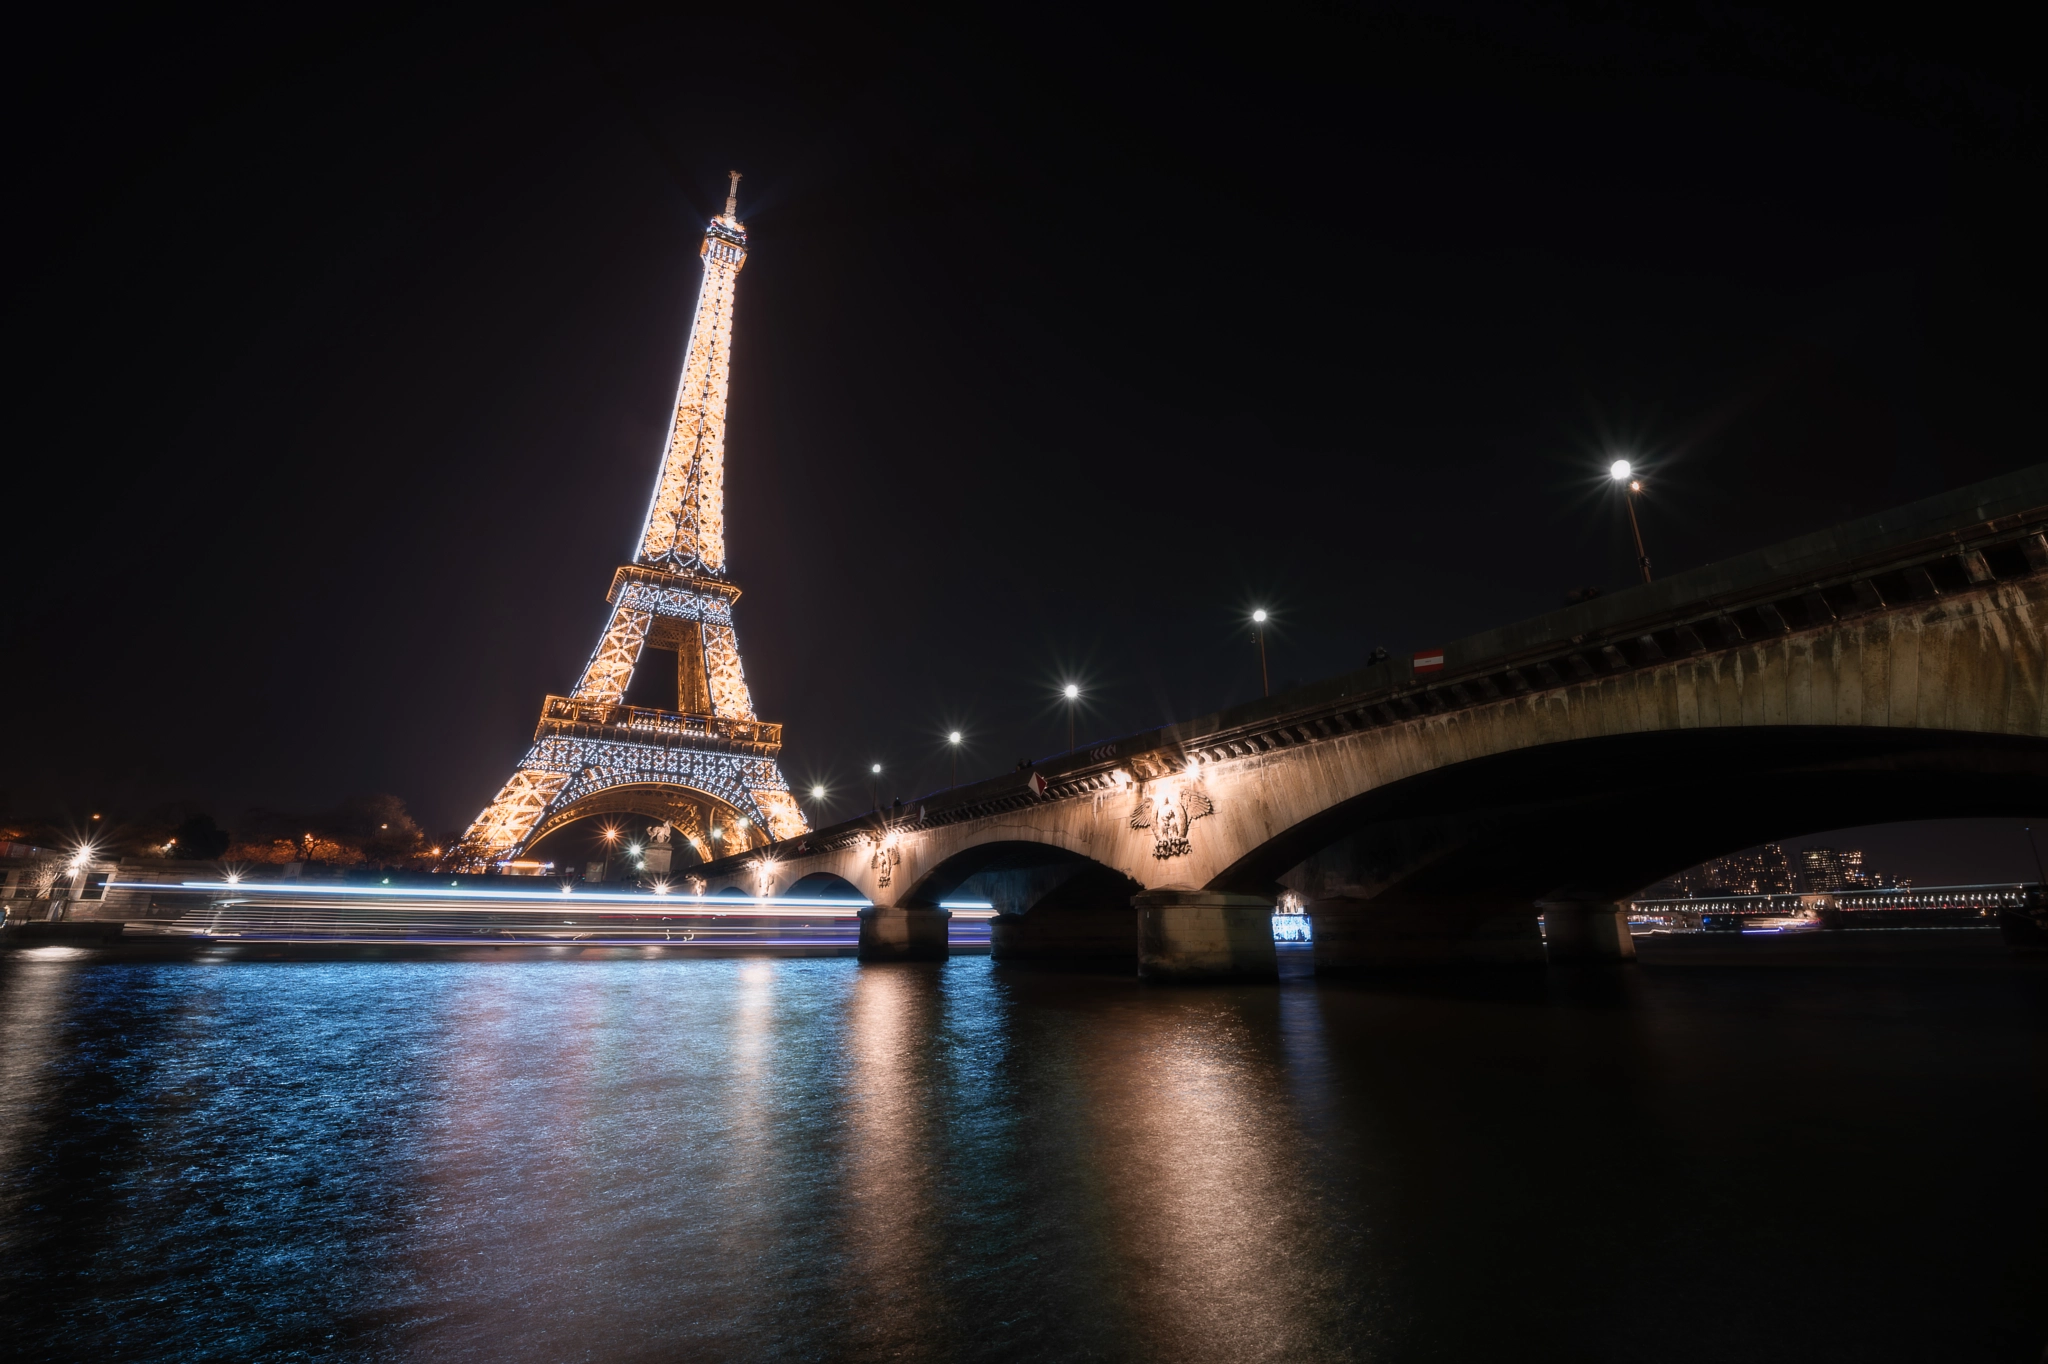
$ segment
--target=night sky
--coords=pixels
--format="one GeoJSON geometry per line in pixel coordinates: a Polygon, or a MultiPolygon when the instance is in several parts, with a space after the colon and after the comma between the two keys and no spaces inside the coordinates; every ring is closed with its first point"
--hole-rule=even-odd
{"type": "Polygon", "coordinates": [[[1017,6],[1013,24],[508,5],[479,10],[258,9],[174,17],[109,12],[23,37],[14,100],[17,357],[7,487],[4,811],[17,816],[190,802],[229,821],[249,805],[318,810],[362,791],[400,794],[431,831],[461,828],[524,752],[543,695],[571,687],[602,625],[611,570],[629,556],[661,450],[698,280],[701,231],[736,166],[752,252],[739,284],[727,467],[729,541],[743,656],[761,716],[784,723],[791,782],[832,784],[841,816],[867,805],[866,765],[884,762],[883,800],[946,784],[945,730],[965,730],[964,781],[1067,746],[1059,684],[1083,685],[1082,741],[1189,717],[1258,693],[1248,611],[1268,607],[1276,687],[1554,608],[1572,588],[1627,586],[1633,553],[1601,467],[1619,453],[1648,466],[1645,535],[1664,574],[2044,459],[2043,121],[2028,38],[1915,14],[1910,28],[1777,20],[1754,11],[1406,7],[1314,21],[1230,10],[1137,23],[1017,6]]]}

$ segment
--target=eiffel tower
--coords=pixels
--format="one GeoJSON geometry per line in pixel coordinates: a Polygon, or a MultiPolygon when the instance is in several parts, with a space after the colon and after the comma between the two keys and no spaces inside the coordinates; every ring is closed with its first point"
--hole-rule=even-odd
{"type": "Polygon", "coordinates": [[[571,696],[547,696],[531,747],[501,791],[475,820],[456,849],[455,865],[475,870],[508,862],[552,831],[580,818],[605,813],[634,813],[665,820],[705,860],[804,833],[808,826],[780,771],[781,726],[757,719],[737,648],[731,611],[740,591],[726,579],[723,482],[724,434],[735,284],[748,252],[744,226],[735,214],[739,173],[733,171],[724,213],[710,221],[701,251],[705,270],[666,449],[633,562],[616,570],[608,596],[612,615],[571,696]],[[674,712],[624,703],[625,694],[645,648],[673,650],[678,659],[678,708],[674,712]]]}

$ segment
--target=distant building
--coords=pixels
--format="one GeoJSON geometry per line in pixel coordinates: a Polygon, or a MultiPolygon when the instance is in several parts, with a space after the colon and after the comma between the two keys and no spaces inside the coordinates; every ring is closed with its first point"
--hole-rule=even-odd
{"type": "Polygon", "coordinates": [[[1862,849],[1810,848],[1788,856],[1782,845],[1773,843],[1716,858],[1679,873],[1641,892],[1645,899],[1675,899],[1743,895],[1806,893],[1908,887],[1911,879],[1891,877],[1866,867],[1862,849]]]}
{"type": "Polygon", "coordinates": [[[1812,848],[1800,853],[1801,889],[1810,892],[1874,889],[1911,884],[1866,868],[1863,850],[1853,849],[1812,848]]]}
{"type": "Polygon", "coordinates": [[[1672,877],[1645,891],[1646,898],[1695,898],[1736,894],[1764,894],[1789,892],[1795,889],[1791,868],[1782,845],[1767,844],[1708,861],[1672,877]]]}

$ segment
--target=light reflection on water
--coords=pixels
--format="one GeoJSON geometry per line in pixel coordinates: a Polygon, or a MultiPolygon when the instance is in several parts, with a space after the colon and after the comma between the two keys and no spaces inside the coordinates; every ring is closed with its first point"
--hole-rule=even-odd
{"type": "Polygon", "coordinates": [[[1009,974],[975,956],[937,967],[788,959],[153,962],[0,955],[0,1325],[27,1358],[280,1356],[462,1359],[811,1358],[1425,1359],[2028,1358],[2048,1335],[2041,1180],[1983,1177],[1982,1153],[2048,1150],[2043,973],[2023,969],[1637,972],[1455,987],[1149,989],[1121,980],[1009,974]],[[1782,1290],[1730,1295],[1730,1274],[1782,1290]],[[1968,1257],[1929,1257],[1928,1245],[1969,1245],[1968,1257]]]}

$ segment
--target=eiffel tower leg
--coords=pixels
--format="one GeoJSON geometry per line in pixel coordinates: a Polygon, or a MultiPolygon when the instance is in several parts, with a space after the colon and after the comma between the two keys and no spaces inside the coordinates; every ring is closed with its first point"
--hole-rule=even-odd
{"type": "Polygon", "coordinates": [[[571,772],[550,769],[539,761],[541,745],[534,745],[496,797],[474,821],[449,859],[456,870],[487,871],[495,863],[514,854],[524,845],[570,779],[571,772]]]}

